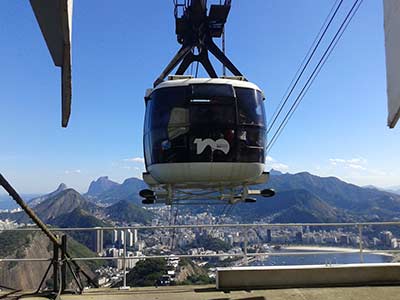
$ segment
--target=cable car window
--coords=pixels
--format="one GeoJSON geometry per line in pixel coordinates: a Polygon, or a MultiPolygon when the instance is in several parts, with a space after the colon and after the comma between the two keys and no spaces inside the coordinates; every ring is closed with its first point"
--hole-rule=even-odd
{"type": "Polygon", "coordinates": [[[153,129],[158,128],[166,128],[170,126],[180,126],[188,124],[189,117],[189,113],[187,108],[186,99],[186,87],[178,87],[174,88],[166,88],[157,90],[152,94],[151,99],[148,104],[149,106],[151,116],[150,121],[151,125],[149,126],[153,129]]]}
{"type": "Polygon", "coordinates": [[[212,102],[205,104],[195,104],[191,105],[190,110],[190,125],[197,124],[206,124],[210,123],[229,124],[235,124],[235,107],[232,105],[225,105],[215,104],[212,102]]]}
{"type": "Polygon", "coordinates": [[[190,101],[190,124],[196,124],[217,123],[220,124],[234,124],[235,120],[235,91],[231,85],[227,84],[194,84],[189,86],[191,90],[190,101]]]}
{"type": "Polygon", "coordinates": [[[150,124],[150,120],[151,106],[153,101],[148,101],[146,104],[145,116],[144,129],[144,133],[146,134],[150,130],[149,126],[150,124]]]}
{"type": "Polygon", "coordinates": [[[265,130],[261,128],[253,127],[243,127],[245,128],[240,128],[240,130],[238,130],[238,137],[241,144],[252,147],[264,147],[265,143],[265,130]]]}
{"type": "Polygon", "coordinates": [[[207,99],[228,98],[232,99],[236,97],[235,92],[235,91],[232,86],[233,85],[225,84],[192,84],[191,86],[190,84],[191,90],[191,99],[207,99]]]}
{"type": "Polygon", "coordinates": [[[239,123],[245,125],[252,125],[265,126],[265,114],[263,102],[263,98],[262,93],[253,89],[243,88],[236,88],[236,91],[238,107],[239,123]]]}

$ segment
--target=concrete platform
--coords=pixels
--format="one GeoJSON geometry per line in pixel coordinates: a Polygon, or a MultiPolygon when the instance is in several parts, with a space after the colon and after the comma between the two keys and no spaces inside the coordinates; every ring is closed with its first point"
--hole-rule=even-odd
{"type": "MultiPolygon", "coordinates": [[[[322,300],[383,300],[396,300],[400,299],[400,286],[351,287],[339,288],[315,288],[293,289],[279,289],[263,290],[235,291],[227,293],[215,290],[215,286],[177,286],[173,287],[162,287],[156,288],[152,287],[134,288],[127,291],[121,291],[113,289],[92,289],[87,291],[82,295],[65,295],[61,296],[61,300],[159,300],[195,300],[199,299],[206,300],[226,300],[230,299],[235,300],[322,300]]],[[[11,295],[7,297],[3,298],[4,294],[0,293],[0,299],[16,299],[21,293],[11,295]]],[[[25,297],[22,299],[31,300],[41,300],[47,298],[39,297],[25,297]]]]}
{"type": "Polygon", "coordinates": [[[280,266],[239,267],[221,268],[217,268],[217,281],[216,285],[218,290],[251,289],[280,288],[328,287],[343,286],[387,285],[385,284],[400,284],[400,263],[380,263],[378,264],[365,264],[325,265],[280,266]]]}

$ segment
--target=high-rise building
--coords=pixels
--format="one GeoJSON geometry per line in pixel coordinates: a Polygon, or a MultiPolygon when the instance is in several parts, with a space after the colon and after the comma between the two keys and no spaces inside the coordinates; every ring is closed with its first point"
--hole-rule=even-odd
{"type": "Polygon", "coordinates": [[[392,249],[398,248],[398,242],[396,238],[392,238],[391,241],[391,248],[394,248],[392,249]]]}
{"type": "Polygon", "coordinates": [[[128,229],[126,232],[127,237],[126,235],[127,246],[129,247],[133,247],[137,242],[137,229],[131,230],[132,229],[128,229]]]}
{"type": "Polygon", "coordinates": [[[115,244],[117,243],[118,239],[118,232],[117,230],[113,230],[112,233],[112,243],[115,244]]]}
{"type": "Polygon", "coordinates": [[[118,230],[117,237],[117,243],[120,245],[124,245],[125,239],[125,234],[124,230],[118,230]]]}
{"type": "Polygon", "coordinates": [[[350,239],[348,235],[346,234],[344,234],[340,236],[340,244],[345,245],[351,244],[350,243],[350,239]]]}
{"type": "Polygon", "coordinates": [[[393,237],[393,235],[391,231],[382,231],[379,236],[381,241],[384,246],[389,247],[391,246],[391,241],[393,237]]]}
{"type": "Polygon", "coordinates": [[[269,243],[273,240],[272,239],[271,229],[267,229],[267,240],[266,238],[267,243],[269,243]]]}
{"type": "Polygon", "coordinates": [[[95,231],[96,235],[96,240],[95,238],[96,243],[95,250],[99,255],[103,253],[103,247],[104,243],[103,236],[103,231],[102,229],[98,229],[95,231]]]}
{"type": "Polygon", "coordinates": [[[296,233],[296,242],[301,243],[303,242],[303,233],[300,231],[296,233]]]}

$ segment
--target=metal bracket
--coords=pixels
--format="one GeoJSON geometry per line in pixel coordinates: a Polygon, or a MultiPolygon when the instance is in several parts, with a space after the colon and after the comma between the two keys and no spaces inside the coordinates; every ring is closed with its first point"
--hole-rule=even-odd
{"type": "Polygon", "coordinates": [[[207,14],[207,0],[193,0],[187,3],[175,3],[176,32],[178,38],[178,42],[182,44],[181,48],[173,58],[154,83],[154,87],[161,83],[172,70],[179,65],[175,75],[183,75],[192,62],[197,62],[201,63],[208,74],[212,78],[217,78],[218,76],[209,58],[208,52],[211,52],[215,57],[225,67],[235,76],[243,76],[242,74],[214,42],[212,38],[218,38],[222,36],[223,29],[229,13],[231,5],[231,0],[226,0],[224,4],[216,5],[212,5],[208,16],[207,14]],[[177,14],[178,7],[183,9],[183,14],[177,14]],[[195,55],[194,53],[197,48],[199,54],[195,55]]]}

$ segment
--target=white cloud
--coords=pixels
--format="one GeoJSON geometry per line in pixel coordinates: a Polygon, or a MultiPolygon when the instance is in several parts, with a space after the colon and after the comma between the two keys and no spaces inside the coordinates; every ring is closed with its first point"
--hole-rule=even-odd
{"type": "Polygon", "coordinates": [[[393,180],[392,178],[398,177],[398,174],[389,174],[391,172],[383,171],[380,166],[375,167],[370,164],[367,159],[360,157],[347,159],[339,158],[329,158],[329,164],[320,170],[317,171],[318,175],[327,176],[333,175],[349,182],[361,185],[365,185],[372,184],[378,186],[382,186],[387,185],[388,179],[393,180]]]}
{"type": "Polygon", "coordinates": [[[332,158],[328,160],[330,161],[330,162],[335,165],[335,164],[340,163],[345,163],[346,161],[346,160],[338,158],[334,158],[333,160],[332,158]]]}
{"type": "Polygon", "coordinates": [[[289,168],[289,166],[283,163],[277,161],[273,158],[271,156],[267,156],[266,159],[266,165],[267,169],[272,169],[283,172],[288,172],[289,168]]]}
{"type": "Polygon", "coordinates": [[[355,169],[362,170],[366,170],[368,169],[364,166],[367,164],[367,160],[363,158],[353,158],[349,159],[335,158],[330,158],[329,160],[331,165],[335,166],[339,166],[341,167],[355,169]]]}
{"type": "Polygon", "coordinates": [[[81,172],[81,170],[79,169],[75,169],[77,170],[65,170],[64,173],[67,174],[80,174],[81,172]]]}
{"type": "Polygon", "coordinates": [[[124,159],[123,161],[127,162],[140,163],[144,164],[144,158],[142,157],[136,157],[132,158],[124,159]]]}
{"type": "Polygon", "coordinates": [[[362,170],[366,170],[368,169],[360,165],[349,163],[351,164],[347,164],[347,167],[354,169],[362,170]]]}

